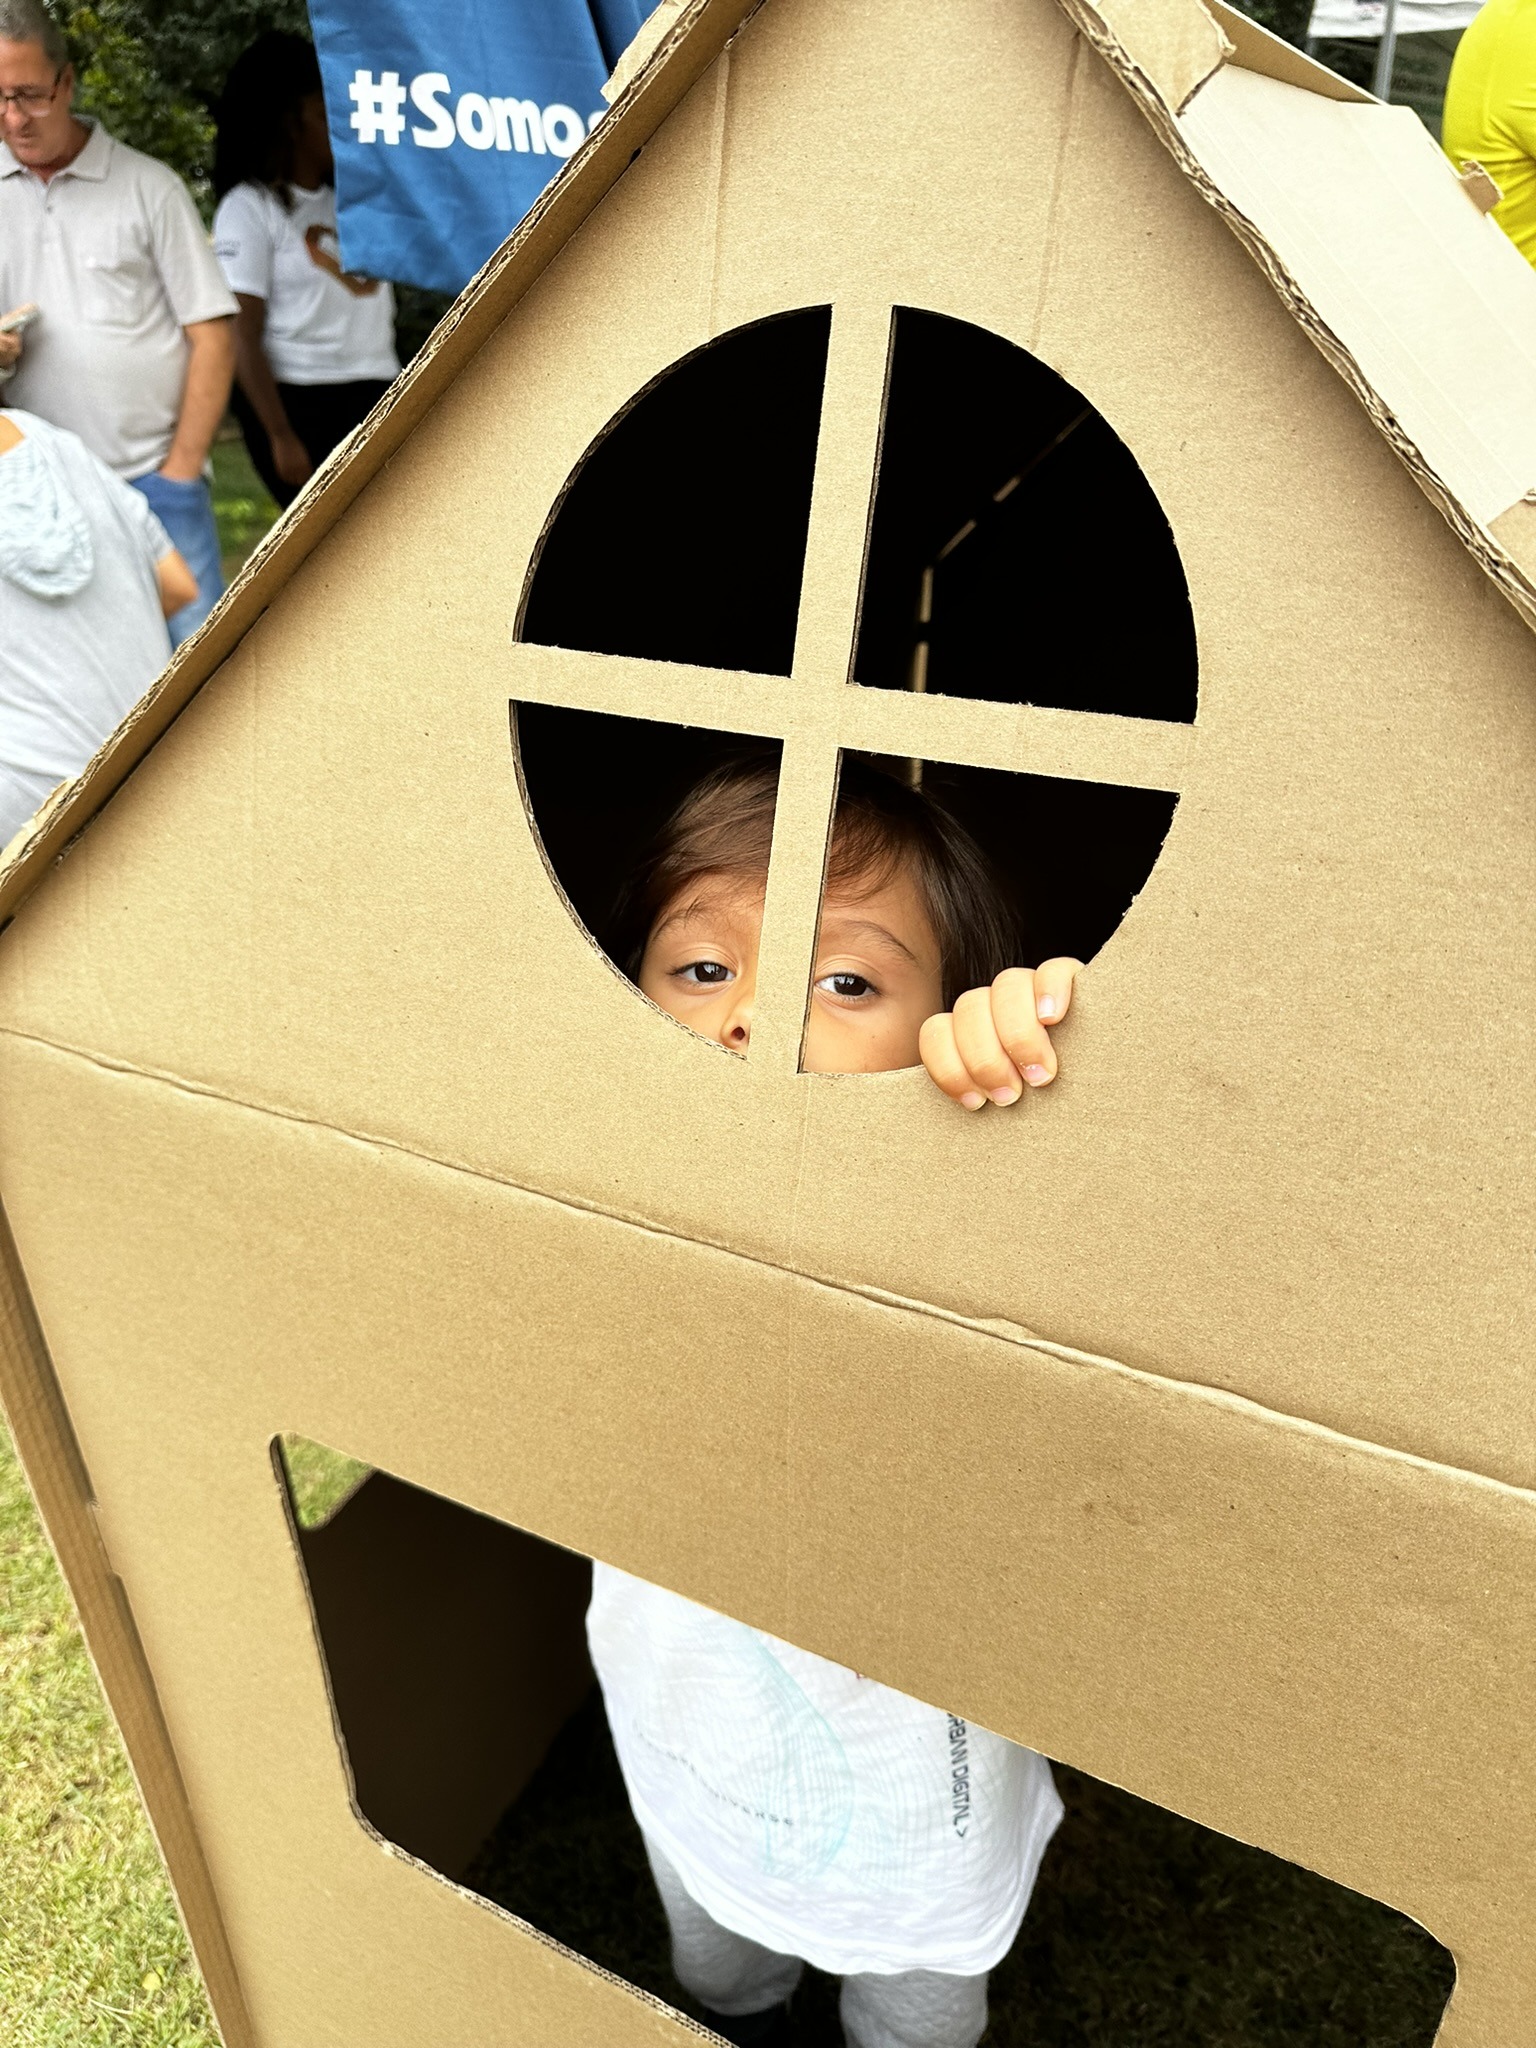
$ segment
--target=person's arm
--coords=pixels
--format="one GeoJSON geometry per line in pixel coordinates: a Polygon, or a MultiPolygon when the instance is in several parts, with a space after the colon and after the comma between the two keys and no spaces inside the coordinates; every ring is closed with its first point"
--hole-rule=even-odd
{"type": "Polygon", "coordinates": [[[235,324],[235,357],[238,380],[268,437],[277,474],[285,483],[295,486],[305,483],[314,469],[303,443],[291,426],[265,352],[263,341],[267,306],[264,298],[238,291],[235,295],[239,309],[235,324]]]}
{"type": "Polygon", "coordinates": [[[201,476],[215,435],[227,408],[233,378],[235,354],[232,319],[218,318],[192,323],[183,329],[188,345],[188,362],[180,414],[170,450],[161,466],[160,474],[172,481],[194,481],[201,476]]]}
{"type": "Polygon", "coordinates": [[[155,563],[155,573],[162,613],[168,618],[195,600],[199,593],[199,586],[187,563],[178,551],[173,548],[155,563]]]}

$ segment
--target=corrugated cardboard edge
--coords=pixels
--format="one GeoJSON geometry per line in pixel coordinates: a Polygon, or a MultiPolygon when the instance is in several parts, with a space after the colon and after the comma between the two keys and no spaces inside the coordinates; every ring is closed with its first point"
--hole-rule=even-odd
{"type": "Polygon", "coordinates": [[[184,1783],[156,1689],[121,1582],[113,1571],[97,1526],[91,1489],[29,1294],[8,1223],[0,1212],[0,1403],[8,1417],[22,1466],[76,1606],[98,1679],[120,1731],[226,2048],[255,2048],[256,2039],[184,1783]]]}
{"type": "Polygon", "coordinates": [[[60,788],[0,855],[0,930],[74,837],[96,814],[248,632],[281,588],[408,437],[439,397],[593,212],[675,107],[763,0],[690,0],[608,114],[448,311],[426,345],[353,436],[332,454],[251,557],[204,625],[177,652],[150,690],[77,778],[60,788]]]}
{"type": "MultiPolygon", "coordinates": [[[[1219,65],[1177,99],[1161,85],[1139,50],[1128,46],[1116,28],[1121,15],[1140,25],[1141,9],[1134,0],[1112,0],[1114,20],[1090,0],[1058,0],[1064,11],[1123,84],[1190,184],[1221,217],[1259,267],[1292,317],[1348,386],[1392,450],[1468,552],[1530,626],[1536,627],[1536,582],[1498,541],[1497,530],[1509,516],[1503,513],[1486,529],[1472,518],[1365,376],[1354,354],[1326,322],[1254,222],[1221,189],[1189,146],[1177,117],[1219,65]]],[[[1242,65],[1281,76],[1268,62],[1242,65]]],[[[1246,38],[1249,55],[1259,55],[1259,45],[1246,38]]],[[[1161,44],[1151,45],[1151,62],[1161,55],[1161,44]]],[[[1181,0],[1206,12],[1203,0],[1181,0]]],[[[1312,80],[1289,79],[1318,91],[1312,80]]],[[[1175,74],[1173,84],[1182,85],[1182,74],[1175,74]]]]}
{"type": "Polygon", "coordinates": [[[1087,25],[1090,21],[1130,68],[1139,84],[1138,97],[1149,93],[1157,105],[1180,112],[1197,91],[1234,53],[1234,47],[1202,0],[1098,0],[1097,8],[1079,8],[1063,1],[1064,8],[1095,47],[1108,54],[1087,25]]]}
{"type": "Polygon", "coordinates": [[[1222,0],[1202,0],[1206,8],[1232,46],[1231,64],[1340,102],[1373,103],[1373,95],[1345,79],[1222,0]]]}

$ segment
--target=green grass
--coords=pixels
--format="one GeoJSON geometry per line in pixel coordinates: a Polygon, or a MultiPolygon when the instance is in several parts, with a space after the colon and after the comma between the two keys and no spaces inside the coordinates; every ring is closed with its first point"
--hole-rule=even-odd
{"type": "Polygon", "coordinates": [[[214,511],[219,533],[223,570],[227,582],[232,578],[278,516],[278,509],[255,471],[239,432],[227,424],[211,451],[214,511]]]}
{"type": "Polygon", "coordinates": [[[0,1423],[0,2037],[8,2048],[216,2048],[216,2035],[115,1728],[102,1698],[52,1555],[40,1529],[7,1432],[0,1423]]]}
{"type": "Polygon", "coordinates": [[[290,1432],[282,1437],[282,1457],[295,1517],[300,1527],[307,1530],[320,1527],[339,1510],[374,1469],[367,1464],[290,1432]]]}

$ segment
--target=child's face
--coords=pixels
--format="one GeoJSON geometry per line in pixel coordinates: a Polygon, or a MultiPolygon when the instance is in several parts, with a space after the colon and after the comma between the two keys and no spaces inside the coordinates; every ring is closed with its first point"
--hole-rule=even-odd
{"type": "MultiPolygon", "coordinates": [[[[827,1073],[877,1072],[919,1065],[919,1032],[925,1020],[943,1008],[939,946],[911,875],[901,872],[875,888],[857,884],[829,890],[824,898],[803,1059],[807,1071],[827,1073]]],[[[763,880],[749,876],[707,875],[689,886],[662,911],[647,943],[638,981],[643,992],[675,1018],[734,1052],[745,1052],[750,1039],[764,895],[763,880]]]]}

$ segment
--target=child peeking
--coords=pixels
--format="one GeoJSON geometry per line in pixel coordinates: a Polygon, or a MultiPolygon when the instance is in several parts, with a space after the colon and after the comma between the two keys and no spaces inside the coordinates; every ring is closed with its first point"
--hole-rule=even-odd
{"type": "MultiPolygon", "coordinates": [[[[587,1627],[619,1760],[671,1930],[674,1972],[720,2034],[739,2044],[787,2040],[787,2004],[806,1961],[842,1977],[841,2018],[849,2048],[975,2048],[987,2022],[987,1974],[1012,1945],[1061,1808],[1046,1761],[1032,1751],[599,1562],[587,1627]]],[[[951,816],[924,795],[858,763],[845,763],[826,884],[803,1059],[812,1072],[876,1072],[922,1064],[944,1092],[971,1110],[1012,1102],[1057,1071],[1047,1027],[1066,1015],[1079,962],[1058,958],[1031,972],[1017,966],[1018,936],[985,855],[951,816]]],[[[691,1029],[738,1053],[748,1047],[776,787],[773,767],[749,762],[714,771],[682,802],[640,866],[619,911],[616,952],[644,993],[691,1029]]]]}

